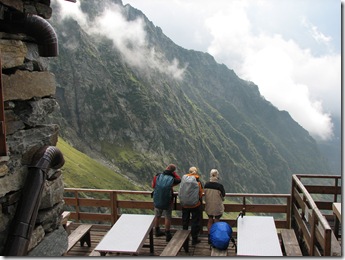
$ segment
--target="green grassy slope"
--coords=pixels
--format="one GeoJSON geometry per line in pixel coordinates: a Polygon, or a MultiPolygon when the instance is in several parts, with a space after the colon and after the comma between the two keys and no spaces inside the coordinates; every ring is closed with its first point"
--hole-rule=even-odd
{"type": "MultiPolygon", "coordinates": [[[[139,187],[130,180],[108,168],[72,147],[60,137],[58,141],[57,146],[63,154],[65,160],[65,164],[62,168],[63,180],[66,188],[88,188],[92,189],[135,190],[143,190],[143,187],[139,187]]],[[[145,188],[149,190],[149,187],[145,188]]]]}

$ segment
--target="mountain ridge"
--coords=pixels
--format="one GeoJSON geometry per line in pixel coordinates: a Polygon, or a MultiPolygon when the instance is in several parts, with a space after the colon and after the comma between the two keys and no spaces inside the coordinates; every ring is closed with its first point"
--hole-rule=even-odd
{"type": "MultiPolygon", "coordinates": [[[[189,166],[198,166],[204,181],[208,180],[208,173],[211,168],[218,168],[227,192],[253,192],[272,193],[289,192],[292,173],[326,173],[329,169],[326,160],[321,154],[315,141],[286,111],[280,111],[261,96],[258,87],[253,83],[240,79],[235,72],[222,64],[218,64],[211,55],[193,50],[187,50],[175,44],[139,10],[115,1],[117,7],[128,21],[142,20],[147,33],[148,51],[139,52],[138,60],[144,57],[145,70],[127,61],[120,49],[115,48],[112,41],[101,35],[93,36],[84,31],[76,21],[68,19],[60,23],[58,19],[52,19],[53,26],[58,28],[60,47],[60,57],[51,62],[50,69],[56,76],[58,84],[56,97],[61,109],[55,119],[59,121],[63,138],[78,144],[78,148],[87,152],[93,151],[101,154],[131,178],[149,183],[156,172],[164,169],[166,164],[175,163],[181,173],[188,171],[189,166]],[[163,67],[148,63],[160,61],[163,67]]],[[[81,8],[90,14],[89,19],[93,20],[101,10],[95,1],[81,1],[81,8]]],[[[135,54],[136,46],[130,46],[135,54]]]]}

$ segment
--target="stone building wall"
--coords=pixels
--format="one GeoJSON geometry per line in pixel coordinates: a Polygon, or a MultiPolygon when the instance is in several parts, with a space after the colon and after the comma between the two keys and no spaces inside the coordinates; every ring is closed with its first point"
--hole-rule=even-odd
{"type": "MultiPolygon", "coordinates": [[[[38,50],[38,45],[34,39],[24,33],[5,30],[6,19],[12,15],[29,14],[34,14],[46,19],[51,18],[50,0],[0,0],[0,53],[2,69],[2,80],[7,150],[7,156],[0,156],[0,254],[3,255],[5,245],[11,223],[26,179],[30,177],[28,167],[32,162],[33,155],[44,146],[55,146],[57,142],[59,129],[58,125],[47,124],[45,120],[49,114],[59,107],[54,97],[55,91],[55,76],[47,70],[49,60],[54,58],[41,57],[38,50]]],[[[63,207],[63,184],[62,175],[56,179],[51,181],[46,180],[34,230],[31,237],[28,252],[28,256],[61,256],[67,248],[67,234],[60,224],[63,207]]],[[[47,176],[53,174],[54,170],[50,169],[47,176]]]]}

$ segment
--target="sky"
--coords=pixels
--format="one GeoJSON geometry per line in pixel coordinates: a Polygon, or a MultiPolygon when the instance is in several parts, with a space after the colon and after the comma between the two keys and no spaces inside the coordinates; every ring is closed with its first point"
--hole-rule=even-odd
{"type": "MultiPolygon", "coordinates": [[[[129,4],[133,7],[142,11],[154,25],[160,27],[165,35],[182,48],[210,53],[218,63],[222,63],[234,71],[242,79],[251,81],[257,85],[262,96],[280,110],[286,111],[317,140],[329,140],[333,134],[333,124],[330,116],[341,117],[341,0],[170,0],[122,0],[124,5],[129,4]]],[[[101,28],[107,36],[112,38],[114,44],[133,66],[158,69],[182,80],[185,67],[176,60],[168,61],[153,49],[148,46],[145,39],[146,35],[144,23],[139,19],[133,22],[126,22],[116,7],[108,8],[98,20],[91,25],[78,8],[78,4],[60,1],[59,5],[66,5],[65,11],[76,17],[89,33],[100,33],[101,28]]]]}

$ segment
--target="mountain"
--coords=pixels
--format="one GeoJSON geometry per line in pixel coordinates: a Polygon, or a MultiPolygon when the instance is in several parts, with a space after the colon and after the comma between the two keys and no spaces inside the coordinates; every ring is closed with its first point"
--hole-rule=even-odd
{"type": "Polygon", "coordinates": [[[178,172],[181,176],[192,166],[199,167],[202,181],[208,181],[211,168],[217,168],[220,172],[226,192],[290,193],[291,175],[295,173],[326,173],[330,170],[326,159],[322,156],[315,140],[285,111],[280,111],[261,95],[255,83],[246,81],[238,77],[235,72],[222,64],[218,64],[212,56],[206,53],[182,48],[172,41],[140,11],[128,5],[123,6],[121,1],[80,0],[81,8],[86,15],[89,25],[97,25],[92,31],[75,18],[60,19],[58,5],[53,6],[55,15],[50,21],[58,34],[59,44],[59,57],[50,61],[50,69],[56,76],[57,85],[56,98],[60,106],[60,111],[54,115],[54,121],[60,124],[62,137],[79,150],[93,157],[104,158],[133,180],[142,183],[150,183],[154,174],[162,171],[167,164],[176,163],[178,172]],[[120,24],[98,23],[98,18],[104,8],[117,11],[120,24]],[[130,28],[137,28],[142,25],[145,29],[146,35],[145,42],[141,42],[140,31],[135,34],[131,34],[130,28]],[[124,21],[128,24],[123,33],[119,27],[124,21]]]}
{"type": "Polygon", "coordinates": [[[341,174],[342,170],[342,162],[341,153],[342,155],[341,149],[342,131],[341,122],[341,118],[336,116],[332,116],[333,128],[334,137],[329,140],[323,141],[325,140],[317,140],[318,145],[320,150],[322,154],[328,161],[329,166],[330,170],[329,169],[330,174],[339,175],[341,174]]]}

